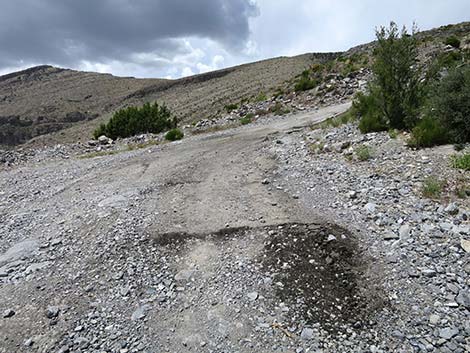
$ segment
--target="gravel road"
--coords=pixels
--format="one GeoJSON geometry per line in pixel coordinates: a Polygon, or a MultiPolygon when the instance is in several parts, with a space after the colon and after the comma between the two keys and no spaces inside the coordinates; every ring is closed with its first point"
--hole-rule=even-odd
{"type": "Polygon", "coordinates": [[[381,262],[371,260],[355,229],[334,224],[320,208],[308,207],[294,188],[278,187],[290,178],[277,173],[281,162],[271,148],[307,125],[347,110],[348,103],[297,115],[277,118],[251,126],[188,138],[181,141],[113,155],[88,159],[51,160],[35,164],[31,162],[0,171],[0,352],[309,352],[345,352],[380,351],[382,339],[373,328],[375,318],[388,307],[380,285],[381,262]],[[286,180],[273,180],[275,175],[286,180]]]}

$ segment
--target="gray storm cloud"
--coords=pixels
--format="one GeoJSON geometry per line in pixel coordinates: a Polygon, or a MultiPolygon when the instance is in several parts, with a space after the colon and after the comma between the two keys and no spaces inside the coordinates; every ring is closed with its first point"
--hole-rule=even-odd
{"type": "Polygon", "coordinates": [[[422,30],[467,20],[470,9],[470,0],[382,0],[143,0],[0,0],[0,75],[34,65],[51,64],[80,70],[104,72],[125,76],[175,78],[282,55],[295,55],[309,52],[346,50],[353,46],[374,40],[374,27],[388,24],[391,20],[410,27],[414,20],[422,30]]]}
{"type": "Polygon", "coordinates": [[[134,53],[154,53],[163,58],[169,58],[179,54],[184,54],[187,49],[178,39],[188,37],[211,39],[230,51],[242,48],[250,36],[249,18],[258,14],[257,6],[250,0],[57,0],[16,0],[2,2],[2,10],[0,14],[0,68],[17,66],[19,62],[30,63],[47,63],[51,62],[66,66],[73,66],[82,61],[96,62],[110,60],[127,61],[134,53]]]}

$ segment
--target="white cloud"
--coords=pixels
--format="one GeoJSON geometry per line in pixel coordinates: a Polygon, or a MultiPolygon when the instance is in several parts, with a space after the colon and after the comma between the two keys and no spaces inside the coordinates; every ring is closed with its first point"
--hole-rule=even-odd
{"type": "Polygon", "coordinates": [[[261,15],[250,20],[252,35],[249,41],[253,41],[256,49],[255,55],[263,58],[284,55],[294,55],[309,52],[339,51],[346,50],[353,46],[374,40],[375,27],[388,24],[392,20],[410,28],[415,20],[421,29],[429,29],[443,25],[467,21],[470,10],[470,0],[416,0],[412,1],[406,0],[304,0],[296,1],[294,5],[291,0],[256,0],[260,8],[261,15]]]}
{"type": "Polygon", "coordinates": [[[209,64],[207,64],[200,62],[196,64],[199,73],[202,73],[216,70],[222,68],[224,65],[225,60],[223,56],[221,55],[215,55],[209,64]]]}
{"type": "Polygon", "coordinates": [[[225,59],[222,54],[227,55],[226,51],[216,43],[195,38],[183,38],[178,40],[181,48],[184,48],[181,53],[172,57],[163,57],[156,52],[137,53],[131,54],[131,62],[124,62],[116,60],[100,62],[81,61],[77,69],[85,71],[93,71],[103,73],[112,73],[119,76],[127,76],[131,75],[137,77],[157,77],[174,78],[185,77],[200,73],[211,71],[224,67],[225,59]]]}
{"type": "Polygon", "coordinates": [[[253,40],[249,40],[246,45],[244,50],[244,54],[248,56],[258,56],[259,54],[258,47],[257,43],[253,40]]]}
{"type": "Polygon", "coordinates": [[[221,55],[217,55],[213,57],[212,64],[213,62],[213,67],[217,69],[222,67],[225,61],[225,58],[221,55]]]}
{"type": "Polygon", "coordinates": [[[190,67],[184,67],[181,73],[182,78],[183,77],[185,77],[194,75],[194,73],[190,67]]]}

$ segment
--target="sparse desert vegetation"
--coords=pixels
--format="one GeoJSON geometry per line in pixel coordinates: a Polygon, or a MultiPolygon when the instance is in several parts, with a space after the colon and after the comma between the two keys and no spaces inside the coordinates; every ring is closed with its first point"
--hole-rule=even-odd
{"type": "MultiPolygon", "coordinates": [[[[354,103],[354,108],[360,117],[359,128],[364,133],[394,129],[411,131],[410,146],[420,148],[449,143],[465,143],[470,141],[468,118],[470,111],[470,71],[468,51],[454,51],[440,54],[432,63],[425,67],[418,63],[418,46],[416,29],[410,35],[404,27],[401,31],[392,22],[389,28],[382,27],[377,32],[377,46],[373,52],[374,61],[372,68],[375,77],[369,84],[367,92],[357,94],[354,103]]],[[[458,50],[460,43],[456,37],[450,37],[444,42],[458,50]]]]}
{"type": "Polygon", "coordinates": [[[229,113],[238,108],[238,104],[234,103],[230,103],[230,104],[225,105],[225,107],[224,107],[227,113],[229,113]]]}
{"type": "Polygon", "coordinates": [[[446,184],[446,182],[434,176],[432,176],[427,178],[423,180],[422,190],[423,196],[429,198],[436,199],[440,197],[446,184]]]}
{"type": "Polygon", "coordinates": [[[457,49],[460,48],[460,44],[461,44],[460,40],[455,36],[451,36],[447,38],[446,39],[444,43],[447,45],[449,45],[457,49]]]}
{"type": "Polygon", "coordinates": [[[246,115],[240,119],[240,123],[243,125],[246,125],[251,123],[254,117],[254,114],[252,113],[250,113],[246,115]]]}
{"type": "Polygon", "coordinates": [[[457,155],[453,156],[451,160],[452,165],[454,168],[461,169],[466,171],[470,171],[470,153],[464,153],[466,154],[457,155]]]}
{"type": "Polygon", "coordinates": [[[184,133],[179,129],[175,128],[173,128],[165,134],[165,139],[169,141],[175,141],[180,140],[184,137],[184,133]]]}
{"type": "Polygon", "coordinates": [[[356,156],[359,161],[365,161],[369,160],[372,156],[372,150],[369,146],[363,145],[361,146],[359,146],[355,151],[356,156]]]}

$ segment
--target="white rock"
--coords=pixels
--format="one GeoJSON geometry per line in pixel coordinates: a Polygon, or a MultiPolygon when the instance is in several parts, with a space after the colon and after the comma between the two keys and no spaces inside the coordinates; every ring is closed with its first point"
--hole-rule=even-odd
{"type": "Polygon", "coordinates": [[[468,240],[462,239],[461,242],[461,247],[466,251],[464,252],[470,253],[470,241],[468,240]]]}
{"type": "Polygon", "coordinates": [[[100,135],[102,136],[98,137],[98,142],[102,145],[111,144],[113,140],[104,135],[100,135]]]}
{"type": "Polygon", "coordinates": [[[311,340],[313,338],[314,330],[310,328],[304,328],[301,333],[301,336],[300,336],[302,340],[311,340]]]}
{"type": "Polygon", "coordinates": [[[149,305],[144,305],[139,307],[133,312],[133,313],[131,317],[132,320],[135,321],[140,320],[146,317],[146,313],[149,308],[149,305]]]}
{"type": "Polygon", "coordinates": [[[435,314],[434,314],[430,316],[429,320],[430,324],[434,325],[438,324],[440,320],[440,316],[435,314]]]}
{"type": "Polygon", "coordinates": [[[364,207],[364,209],[367,213],[372,214],[376,212],[377,205],[373,203],[367,203],[364,207]]]}
{"type": "Polygon", "coordinates": [[[406,225],[402,225],[399,229],[399,231],[400,239],[401,239],[405,241],[409,239],[410,237],[411,229],[409,225],[405,224],[406,225]]]}
{"type": "Polygon", "coordinates": [[[329,234],[327,240],[328,242],[333,241],[337,239],[333,234],[329,234]]]}
{"type": "Polygon", "coordinates": [[[175,280],[178,281],[186,281],[190,279],[194,274],[194,271],[192,270],[183,270],[179,272],[175,275],[175,280]]]}
{"type": "Polygon", "coordinates": [[[459,209],[455,203],[451,203],[445,208],[445,212],[450,213],[448,214],[454,215],[458,214],[459,210],[459,209]]]}

